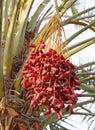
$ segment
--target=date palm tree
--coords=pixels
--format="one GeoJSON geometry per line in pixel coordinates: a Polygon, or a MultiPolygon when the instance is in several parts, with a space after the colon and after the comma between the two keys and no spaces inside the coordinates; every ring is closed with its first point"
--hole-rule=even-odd
{"type": "MultiPolygon", "coordinates": [[[[80,42],[77,41],[74,45],[70,43],[81,34],[89,29],[95,33],[95,20],[91,20],[89,23],[89,19],[93,18],[93,14],[89,15],[89,12],[94,10],[95,6],[91,7],[80,12],[77,11],[74,5],[77,0],[62,0],[59,5],[57,0],[51,1],[53,0],[44,0],[38,5],[34,13],[34,8],[39,1],[29,0],[0,0],[0,60],[0,118],[0,130],[44,130],[48,130],[47,125],[52,130],[65,129],[69,129],[62,125],[62,122],[69,123],[65,120],[71,115],[63,107],[62,112],[65,116],[60,119],[57,117],[55,112],[51,113],[48,115],[43,115],[42,112],[47,108],[43,106],[33,108],[30,104],[30,100],[26,99],[27,91],[22,88],[23,73],[22,72],[27,61],[34,50],[38,50],[41,46],[40,42],[43,41],[46,43],[45,51],[47,51],[51,48],[55,49],[57,53],[63,55],[66,60],[78,52],[91,45],[95,43],[95,37],[88,38],[85,40],[80,40],[80,42]],[[68,37],[66,33],[65,27],[72,25],[70,24],[78,25],[82,27],[76,32],[72,35],[68,37]],[[74,13],[70,16],[67,16],[68,9],[74,13]],[[36,48],[32,48],[34,47],[36,44],[36,48]]],[[[83,99],[71,106],[76,110],[73,114],[78,115],[84,115],[84,118],[89,117],[88,121],[93,123],[93,118],[95,115],[90,109],[85,107],[89,104],[93,105],[95,101],[94,98],[95,89],[94,88],[95,82],[95,78],[94,67],[95,61],[89,63],[80,65],[75,67],[75,72],[79,77],[80,87],[82,94],[81,100],[84,97],[87,97],[85,101],[83,99]]]]}

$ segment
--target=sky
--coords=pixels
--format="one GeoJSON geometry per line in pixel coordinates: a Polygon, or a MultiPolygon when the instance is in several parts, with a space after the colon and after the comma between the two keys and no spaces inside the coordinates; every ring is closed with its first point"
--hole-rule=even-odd
{"type": "MultiPolygon", "coordinates": [[[[71,60],[75,65],[79,65],[87,62],[93,61],[95,58],[95,49],[94,51],[95,46],[94,44],[81,51],[77,53],[73,56],[72,55],[71,60]]],[[[84,8],[87,8],[95,5],[95,0],[79,0],[78,4],[77,2],[77,7],[78,11],[84,10],[84,8]]],[[[73,44],[77,42],[77,41],[81,41],[87,38],[94,37],[95,35],[95,33],[90,30],[87,30],[87,31],[78,36],[73,42],[73,44]]],[[[77,29],[78,31],[78,27],[73,26],[75,25],[70,25],[70,28],[69,26],[65,28],[67,29],[65,29],[66,35],[67,37],[71,36],[74,32],[76,32],[77,29]]],[[[36,8],[40,5],[38,4],[43,1],[43,0],[36,0],[32,10],[31,11],[31,15],[35,12],[36,8]],[[39,3],[37,2],[39,1],[39,3]]],[[[51,0],[52,4],[54,4],[54,0],[51,0]]],[[[60,3],[60,1],[62,0],[58,0],[59,5],[60,3]]]]}
{"type": "MultiPolygon", "coordinates": [[[[95,44],[92,45],[81,51],[77,53],[73,56],[71,58],[72,62],[77,65],[79,65],[85,63],[89,61],[89,62],[91,61],[95,61],[95,44]]],[[[88,130],[88,125],[87,124],[85,120],[85,122],[81,122],[83,117],[85,116],[74,115],[71,117],[69,118],[76,121],[75,124],[78,128],[76,129],[76,128],[74,129],[73,127],[73,130],[84,130],[88,130]]],[[[76,42],[81,40],[81,41],[87,38],[94,37],[95,37],[95,33],[90,30],[88,30],[81,35],[76,38],[73,42],[73,43],[77,43],[76,42]]],[[[82,6],[78,8],[80,12],[84,7],[87,8],[95,5],[95,0],[85,0],[87,1],[83,0],[80,0],[80,3],[82,3],[82,6]],[[85,2],[85,6],[84,4],[85,2]]],[[[71,35],[76,31],[76,27],[74,26],[71,27],[71,24],[70,27],[66,28],[67,32],[67,34],[71,35]]],[[[95,121],[92,125],[92,126],[89,130],[95,130],[95,121]]],[[[68,124],[68,129],[71,128],[68,124]]],[[[63,125],[65,125],[64,123],[63,125]]]]}
{"type": "MultiPolygon", "coordinates": [[[[90,46],[77,53],[71,57],[72,62],[77,65],[78,65],[89,62],[95,60],[95,44],[94,44],[90,46]]],[[[74,43],[78,42],[76,41],[81,41],[87,39],[85,38],[90,38],[95,36],[95,33],[90,30],[87,30],[87,31],[83,33],[83,34],[78,36],[73,42],[74,43]]],[[[73,26],[72,29],[73,27],[72,32],[72,34],[75,28],[73,26]]]]}
{"type": "MultiPolygon", "coordinates": [[[[78,65],[86,63],[86,62],[95,61],[95,44],[94,44],[90,46],[85,49],[84,49],[81,51],[77,53],[73,56],[72,55],[71,60],[74,64],[78,65]]],[[[76,128],[74,129],[73,127],[73,130],[88,130],[88,123],[87,125],[86,121],[84,122],[83,123],[82,118],[85,116],[73,115],[69,118],[76,121],[75,124],[75,126],[79,127],[76,129],[76,128]]],[[[74,43],[78,42],[76,41],[81,41],[87,38],[94,37],[95,37],[95,33],[90,30],[88,30],[85,32],[81,34],[83,35],[79,35],[73,42],[74,43]]],[[[79,8],[79,11],[83,10],[84,7],[87,8],[95,5],[95,0],[80,0],[81,6],[79,4],[78,10],[79,8]]],[[[70,25],[70,27],[66,28],[67,34],[71,35],[79,28],[74,27],[76,26],[70,25]]],[[[92,125],[92,126],[89,130],[95,130],[95,121],[92,125]]],[[[68,124],[68,129],[71,128],[68,124]]],[[[64,123],[63,125],[65,125],[64,123]]]]}
{"type": "MultiPolygon", "coordinates": [[[[89,62],[95,60],[95,44],[92,45],[81,51],[77,53],[75,53],[77,54],[72,57],[72,62],[76,64],[80,64],[85,63],[89,61],[89,62]]],[[[80,4],[81,2],[82,4],[81,8],[79,5],[79,11],[85,7],[86,8],[90,7],[95,5],[95,0],[80,0],[80,4]],[[85,2],[85,6],[84,4],[85,2]]],[[[83,40],[87,38],[94,37],[95,37],[95,33],[90,30],[87,30],[87,31],[83,33],[83,34],[78,37],[77,38],[75,41],[75,42],[79,40],[80,42],[80,38],[82,40],[83,38],[83,40]]],[[[77,30],[73,27],[72,32],[73,34],[73,31],[77,30]]]]}

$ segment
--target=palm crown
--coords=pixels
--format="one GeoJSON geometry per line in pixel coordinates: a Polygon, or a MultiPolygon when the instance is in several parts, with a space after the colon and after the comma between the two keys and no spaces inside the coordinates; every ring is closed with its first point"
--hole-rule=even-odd
{"type": "Polygon", "coordinates": [[[75,38],[84,32],[89,29],[95,33],[95,26],[94,28],[95,21],[92,19],[89,23],[89,18],[93,18],[94,14],[88,15],[88,11],[89,12],[94,10],[95,6],[91,7],[80,12],[77,11],[74,3],[78,0],[66,0],[60,1],[59,5],[57,0],[53,2],[54,6],[53,8],[52,1],[44,0],[40,3],[36,10],[30,18],[29,17],[32,11],[35,1],[33,0],[0,0],[0,60],[0,95],[1,99],[0,106],[0,117],[1,130],[14,130],[18,128],[21,130],[34,129],[36,130],[49,129],[45,126],[49,125],[50,129],[54,130],[57,129],[67,129],[59,123],[65,122],[65,120],[69,115],[68,110],[69,111],[74,114],[84,115],[84,120],[86,116],[90,117],[87,121],[93,121],[94,113],[90,109],[85,107],[89,104],[94,104],[94,80],[95,76],[94,71],[94,61],[89,63],[79,65],[75,67],[70,61],[69,58],[73,55],[87,47],[95,43],[95,37],[88,38],[79,42],[72,44],[71,43],[75,38]],[[80,29],[68,38],[67,38],[66,34],[65,27],[72,24],[82,26],[80,29]],[[65,104],[71,104],[67,106],[68,111],[66,111],[63,101],[63,94],[62,85],[63,83],[64,92],[65,94],[68,90],[71,94],[69,98],[71,102],[67,103],[67,99],[64,100],[65,104]],[[82,96],[77,103],[78,98],[81,94],[76,95],[73,91],[80,88],[81,90],[82,96]],[[70,9],[73,15],[66,17],[66,13],[70,9]],[[26,99],[27,95],[33,98],[30,106],[30,99],[26,99]],[[42,111],[46,110],[47,105],[48,107],[48,112],[43,115],[42,111]],[[50,96],[54,94],[61,100],[58,100],[52,96],[50,96]],[[34,87],[29,89],[29,85],[32,86],[34,82],[34,87]],[[58,105],[49,105],[50,103],[53,104],[54,102],[58,105]],[[87,97],[85,101],[80,99],[87,97]],[[39,107],[33,107],[36,105],[40,104],[39,107]],[[54,111],[53,114],[51,111],[52,107],[54,111]],[[32,79],[30,80],[25,78],[28,77],[32,79]],[[50,77],[52,73],[54,78],[50,77]],[[79,110],[83,110],[85,112],[80,112],[79,110]],[[57,117],[56,112],[61,119],[57,117]],[[45,74],[49,75],[49,77],[45,77],[46,75],[45,74]],[[56,94],[60,89],[60,93],[56,94]],[[71,88],[66,87],[68,86],[72,86],[71,88]],[[42,87],[41,84],[47,88],[42,87]],[[50,94],[47,95],[45,91],[50,94]],[[37,93],[36,100],[34,100],[37,93]],[[74,107],[75,112],[72,111],[74,107]],[[27,64],[28,62],[28,70],[27,68],[27,64]],[[44,74],[45,76],[39,76],[44,74]],[[34,69],[36,69],[34,74],[34,69]],[[23,87],[26,89],[24,91],[23,87]],[[31,77],[28,75],[31,74],[31,77]],[[64,71],[64,75],[62,74],[64,71]],[[64,117],[61,116],[64,115],[64,117]]]}

